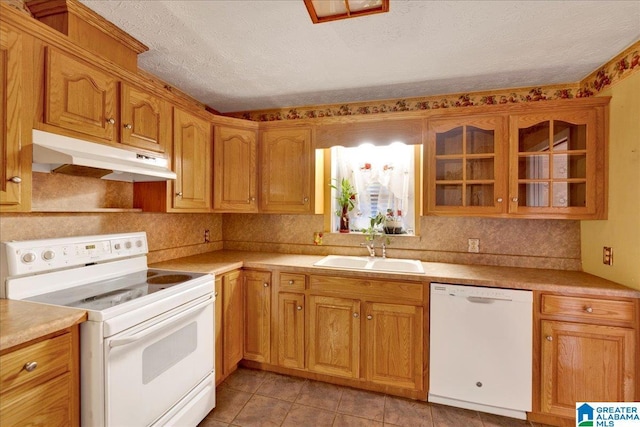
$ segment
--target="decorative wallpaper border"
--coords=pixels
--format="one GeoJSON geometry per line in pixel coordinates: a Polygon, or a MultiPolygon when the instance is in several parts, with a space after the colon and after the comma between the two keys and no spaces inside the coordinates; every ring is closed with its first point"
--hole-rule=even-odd
{"type": "Polygon", "coordinates": [[[275,121],[305,119],[340,116],[366,115],[395,112],[427,110],[446,108],[518,103],[589,97],[594,96],[601,91],[640,70],[640,40],[639,40],[578,83],[513,89],[506,89],[480,92],[464,93],[379,101],[372,101],[314,106],[290,107],[274,109],[227,113],[224,115],[255,121],[275,121]]]}

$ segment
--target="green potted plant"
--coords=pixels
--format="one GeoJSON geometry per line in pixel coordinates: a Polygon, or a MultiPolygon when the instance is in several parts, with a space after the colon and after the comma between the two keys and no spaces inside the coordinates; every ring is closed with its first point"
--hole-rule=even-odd
{"type": "Polygon", "coordinates": [[[335,213],[339,217],[340,221],[339,231],[342,233],[349,233],[349,212],[355,207],[356,194],[355,189],[347,178],[342,178],[339,189],[336,185],[331,184],[332,188],[339,192],[338,196],[336,198],[339,208],[335,213]]]}

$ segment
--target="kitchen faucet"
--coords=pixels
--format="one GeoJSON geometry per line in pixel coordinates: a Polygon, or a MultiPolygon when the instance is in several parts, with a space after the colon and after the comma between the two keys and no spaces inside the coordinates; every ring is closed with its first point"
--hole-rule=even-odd
{"type": "Polygon", "coordinates": [[[370,257],[375,257],[376,255],[375,253],[374,242],[370,242],[372,243],[370,245],[365,243],[360,243],[360,246],[364,246],[368,249],[370,257]]]}

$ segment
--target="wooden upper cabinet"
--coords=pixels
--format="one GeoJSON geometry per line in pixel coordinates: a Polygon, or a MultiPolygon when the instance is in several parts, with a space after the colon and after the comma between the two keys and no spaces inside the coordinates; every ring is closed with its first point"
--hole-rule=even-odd
{"type": "Polygon", "coordinates": [[[144,91],[127,84],[123,82],[121,93],[121,113],[120,140],[122,144],[158,153],[165,153],[167,144],[170,139],[170,107],[167,102],[144,91]]]}
{"type": "Polygon", "coordinates": [[[481,117],[469,116],[463,117],[430,120],[428,124],[427,139],[427,159],[425,171],[427,186],[427,213],[438,214],[498,214],[506,211],[507,199],[506,185],[507,163],[506,151],[507,145],[505,124],[506,120],[501,116],[491,116],[481,117]]]}
{"type": "Polygon", "coordinates": [[[606,218],[606,130],[603,106],[602,107],[511,115],[510,120],[510,151],[509,212],[518,215],[539,214],[564,218],[597,219],[606,218]]]}
{"type": "Polygon", "coordinates": [[[288,129],[271,129],[262,131],[261,140],[261,160],[260,164],[261,176],[261,187],[260,208],[261,212],[278,213],[313,213],[314,175],[314,162],[312,152],[311,130],[307,128],[290,128],[288,129]]]}
{"type": "Polygon", "coordinates": [[[117,104],[118,82],[116,78],[54,48],[46,47],[46,80],[44,122],[63,130],[59,133],[77,137],[76,133],[87,135],[100,139],[106,142],[114,142],[118,136],[116,129],[119,122],[117,114],[117,104]]]}
{"type": "Polygon", "coordinates": [[[214,174],[213,207],[217,212],[258,212],[256,187],[257,181],[256,161],[257,141],[257,130],[245,129],[227,126],[214,126],[214,174]]]}
{"type": "Polygon", "coordinates": [[[23,74],[22,63],[22,35],[4,25],[0,27],[0,204],[3,210],[19,210],[22,199],[23,179],[20,160],[22,142],[20,121],[22,117],[22,78],[23,74]]]}
{"type": "Polygon", "coordinates": [[[172,184],[173,190],[173,208],[193,212],[208,212],[211,208],[212,174],[212,149],[211,126],[206,120],[182,110],[174,108],[173,147],[173,163],[177,178],[172,184]]]}

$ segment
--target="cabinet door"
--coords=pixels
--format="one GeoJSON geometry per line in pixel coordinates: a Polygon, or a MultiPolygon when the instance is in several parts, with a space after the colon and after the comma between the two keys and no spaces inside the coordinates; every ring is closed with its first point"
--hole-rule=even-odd
{"type": "Polygon", "coordinates": [[[223,314],[223,371],[225,376],[232,371],[243,356],[243,340],[244,328],[243,293],[240,270],[222,275],[222,282],[223,314]]]}
{"type": "Polygon", "coordinates": [[[359,378],[360,338],[360,300],[311,295],[309,299],[308,310],[309,321],[308,340],[308,370],[318,373],[350,378],[359,378]]]}
{"type": "Polygon", "coordinates": [[[217,275],[215,279],[215,288],[214,292],[216,300],[215,303],[215,314],[214,318],[215,326],[215,345],[214,349],[215,359],[215,380],[217,385],[222,380],[224,372],[223,353],[224,346],[223,339],[224,336],[223,331],[223,283],[222,276],[217,275]]]}
{"type": "Polygon", "coordinates": [[[634,331],[626,328],[551,321],[542,321],[541,391],[541,410],[546,413],[571,418],[575,417],[575,403],[581,401],[608,402],[634,401],[634,377],[636,358],[634,331]]]}
{"type": "Polygon", "coordinates": [[[211,162],[212,148],[211,131],[209,123],[203,119],[178,109],[174,109],[174,145],[173,156],[174,166],[177,178],[173,184],[173,208],[197,212],[206,212],[210,210],[211,206],[212,172],[211,162]]]}
{"type": "Polygon", "coordinates": [[[250,360],[267,363],[270,363],[270,325],[271,317],[270,313],[271,305],[271,274],[268,272],[252,271],[244,271],[245,293],[245,300],[244,310],[245,314],[244,331],[244,358],[250,360]]]}
{"type": "Polygon", "coordinates": [[[22,35],[10,29],[3,25],[0,29],[0,205],[8,206],[7,210],[14,210],[18,208],[21,202],[22,179],[20,164],[21,135],[22,101],[22,35]]]}
{"type": "Polygon", "coordinates": [[[256,131],[248,129],[241,129],[232,127],[216,126],[214,132],[214,202],[213,206],[216,211],[233,212],[257,212],[256,184],[257,180],[256,173],[256,131]]]}
{"type": "Polygon", "coordinates": [[[375,383],[418,390],[422,390],[422,345],[423,341],[422,330],[423,308],[415,306],[377,303],[367,303],[365,311],[366,316],[365,325],[366,353],[364,357],[365,363],[366,379],[375,383]]]}
{"type": "Polygon", "coordinates": [[[304,369],[304,330],[305,326],[304,315],[304,294],[280,292],[278,296],[278,365],[290,368],[304,369]]]}
{"type": "Polygon", "coordinates": [[[502,213],[506,211],[507,155],[506,148],[508,144],[506,137],[505,120],[501,117],[467,117],[451,119],[429,120],[427,141],[428,145],[427,156],[426,181],[428,183],[427,208],[428,213],[502,213]]]}
{"type": "Polygon", "coordinates": [[[562,112],[554,112],[512,116],[510,125],[511,143],[509,198],[509,212],[516,214],[543,214],[587,218],[598,214],[596,204],[598,196],[601,211],[606,204],[604,197],[604,157],[597,162],[597,150],[604,151],[603,124],[597,127],[597,113],[595,109],[581,109],[576,111],[562,112]],[[597,177],[597,165],[601,178],[597,177]]]}
{"type": "Polygon", "coordinates": [[[262,133],[261,156],[261,189],[260,208],[263,212],[286,213],[313,213],[312,201],[313,197],[312,176],[314,168],[311,147],[311,130],[303,128],[298,129],[274,130],[267,130],[262,133]]]}
{"type": "Polygon", "coordinates": [[[170,112],[168,105],[165,101],[150,94],[127,84],[123,84],[121,99],[121,143],[134,147],[160,153],[165,153],[169,130],[168,128],[170,112]]]}
{"type": "Polygon", "coordinates": [[[96,137],[108,142],[115,141],[117,135],[116,130],[118,119],[116,115],[117,95],[117,80],[113,77],[94,68],[74,58],[52,48],[47,48],[45,108],[45,123],[71,131],[96,137]]]}

